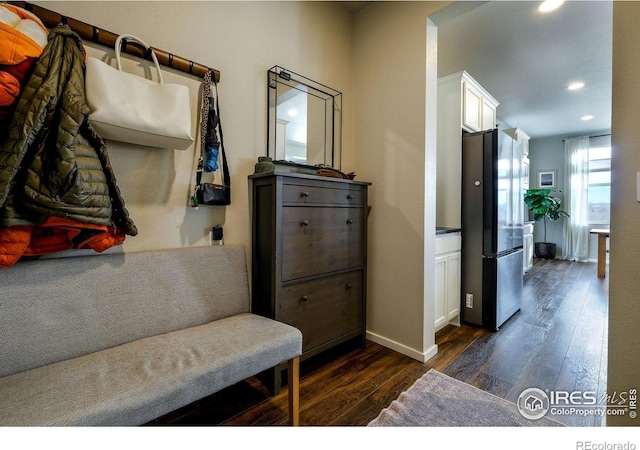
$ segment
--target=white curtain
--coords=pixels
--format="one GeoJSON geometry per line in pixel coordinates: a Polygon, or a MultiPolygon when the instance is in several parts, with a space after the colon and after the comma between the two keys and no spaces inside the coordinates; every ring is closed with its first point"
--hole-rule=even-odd
{"type": "Polygon", "coordinates": [[[588,258],[588,239],[589,235],[588,212],[588,175],[589,153],[589,136],[565,139],[566,173],[565,171],[564,205],[562,209],[569,213],[570,217],[564,219],[564,244],[562,259],[567,260],[586,262],[588,258]]]}

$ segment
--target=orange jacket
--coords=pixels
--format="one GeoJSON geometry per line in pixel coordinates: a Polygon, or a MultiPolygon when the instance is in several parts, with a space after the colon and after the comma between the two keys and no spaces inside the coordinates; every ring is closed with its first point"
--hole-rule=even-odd
{"type": "Polygon", "coordinates": [[[0,4],[0,40],[2,44],[0,47],[0,64],[5,65],[11,65],[18,64],[30,57],[35,58],[39,57],[43,49],[47,42],[48,31],[37,16],[21,8],[7,4],[0,4]]]}
{"type": "Polygon", "coordinates": [[[16,226],[4,228],[0,228],[0,268],[6,269],[12,266],[23,256],[36,256],[73,249],[91,249],[97,252],[101,252],[113,246],[121,244],[125,241],[125,234],[113,227],[86,223],[82,223],[72,220],[53,216],[48,218],[41,224],[37,226],[16,226]]]}
{"type": "Polygon", "coordinates": [[[17,100],[30,74],[37,59],[41,54],[47,42],[48,31],[37,17],[24,9],[9,4],[0,4],[0,65],[0,132],[7,126],[17,100]]]}

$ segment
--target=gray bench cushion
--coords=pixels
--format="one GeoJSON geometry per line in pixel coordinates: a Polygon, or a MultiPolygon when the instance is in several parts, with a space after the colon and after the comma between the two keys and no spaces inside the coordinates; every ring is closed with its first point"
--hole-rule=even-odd
{"type": "Polygon", "coordinates": [[[252,314],[246,313],[202,325],[139,340],[94,353],[0,378],[0,424],[12,426],[81,425],[127,425],[142,424],[301,354],[302,338],[300,331],[287,325],[252,314]]]}

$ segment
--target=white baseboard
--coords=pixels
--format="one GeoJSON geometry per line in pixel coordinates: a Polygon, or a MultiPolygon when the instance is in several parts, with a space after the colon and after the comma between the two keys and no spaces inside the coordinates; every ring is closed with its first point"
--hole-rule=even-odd
{"type": "MultiPolygon", "coordinates": [[[[594,258],[590,258],[585,262],[592,263],[596,263],[598,262],[597,258],[593,259],[594,258]]],[[[553,260],[559,261],[563,260],[559,257],[557,257],[553,260]]],[[[607,255],[606,264],[609,264],[609,260],[607,255]]]]}
{"type": "MultiPolygon", "coordinates": [[[[597,258],[595,259],[588,259],[588,262],[591,263],[596,263],[598,262],[597,258]]],[[[609,261],[607,256],[606,263],[607,264],[609,264],[609,261]]]]}
{"type": "Polygon", "coordinates": [[[422,352],[377,334],[367,331],[366,334],[366,338],[371,341],[412,358],[421,362],[424,363],[434,356],[438,353],[438,348],[435,344],[424,352],[422,352]]]}

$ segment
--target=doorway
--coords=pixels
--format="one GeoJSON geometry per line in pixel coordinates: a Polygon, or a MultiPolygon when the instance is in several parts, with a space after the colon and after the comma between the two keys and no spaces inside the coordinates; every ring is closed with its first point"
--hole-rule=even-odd
{"type": "MultiPolygon", "coordinates": [[[[526,384],[539,383],[553,389],[585,390],[594,389],[606,397],[608,279],[597,279],[595,264],[583,264],[564,261],[539,261],[525,278],[527,305],[511,322],[511,331],[504,329],[488,338],[496,353],[463,357],[449,368],[450,375],[507,398],[526,384]],[[546,342],[580,342],[584,351],[571,357],[569,347],[551,349],[546,342]],[[509,344],[520,332],[523,345],[538,345],[542,353],[528,352],[509,344]],[[557,363],[563,368],[554,373],[547,369],[557,363]],[[570,324],[592,324],[585,329],[570,324]],[[573,292],[563,292],[567,286],[574,286],[573,292]],[[523,356],[522,365],[513,361],[523,356]],[[474,367],[471,361],[484,366],[484,370],[478,366],[474,367]],[[585,302],[595,302],[585,309],[585,302]],[[591,307],[593,314],[584,317],[591,307]],[[563,352],[567,359],[559,360],[563,352]]],[[[553,119],[554,125],[528,116],[537,114],[544,118],[543,96],[533,85],[544,69],[554,72],[548,65],[536,65],[533,60],[553,46],[543,44],[543,38],[551,35],[550,31],[538,39],[530,39],[524,51],[518,49],[515,38],[505,39],[501,33],[524,33],[514,15],[510,21],[496,17],[496,25],[468,26],[488,6],[533,6],[539,2],[491,2],[495,5],[477,2],[465,2],[455,4],[429,17],[427,36],[435,36],[435,41],[427,42],[427,60],[437,58],[438,78],[465,69],[502,103],[498,108],[498,125],[506,128],[521,127],[535,139],[552,139],[561,142],[562,138],[583,133],[611,131],[611,84],[609,68],[609,95],[598,102],[604,107],[598,114],[605,122],[580,122],[580,117],[570,124],[568,119],[553,119]],[[488,56],[504,55],[509,65],[501,69],[488,56]],[[501,36],[499,42],[492,45],[487,40],[501,36]],[[444,39],[449,47],[445,50],[439,43],[444,39]],[[529,73],[513,75],[525,67],[529,73]],[[472,32],[478,32],[480,37],[473,37],[472,32]],[[502,85],[514,88],[501,90],[502,85]],[[460,53],[455,59],[451,55],[456,52],[460,53]],[[457,18],[462,18],[454,28],[457,18]]],[[[607,49],[610,68],[611,54],[612,10],[611,2],[577,2],[570,6],[606,9],[595,14],[592,24],[605,22],[609,30],[598,35],[608,37],[595,45],[607,49]]],[[[556,71],[558,85],[563,86],[569,72],[556,71]]],[[[593,59],[594,48],[585,43],[584,55],[593,59]]],[[[557,98],[565,106],[570,104],[564,91],[557,98]]],[[[603,423],[583,423],[578,420],[570,423],[576,425],[599,425],[603,423]]],[[[549,167],[532,167],[531,173],[534,178],[537,170],[549,167]]],[[[579,48],[567,48],[565,52],[578,52],[579,48]]],[[[586,69],[583,65],[575,63],[576,70],[586,69]]],[[[468,352],[481,351],[479,348],[470,347],[468,352]]],[[[558,235],[560,239],[562,226],[559,222],[558,235]]],[[[427,77],[428,92],[432,80],[427,77]]],[[[532,15],[531,21],[541,20],[532,15]]],[[[584,20],[585,11],[579,17],[584,20]]]]}

